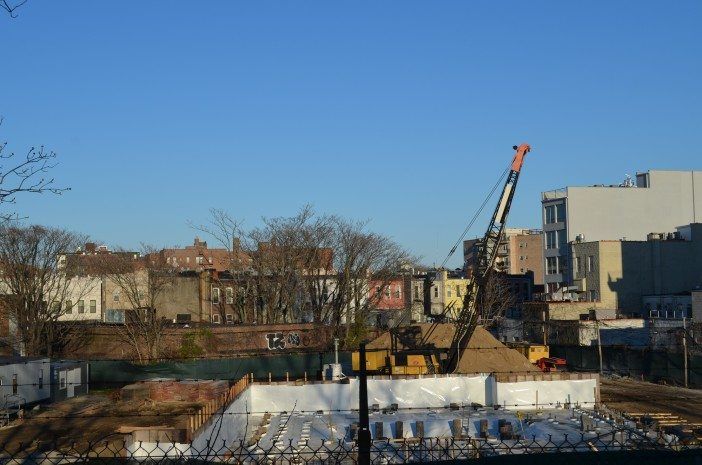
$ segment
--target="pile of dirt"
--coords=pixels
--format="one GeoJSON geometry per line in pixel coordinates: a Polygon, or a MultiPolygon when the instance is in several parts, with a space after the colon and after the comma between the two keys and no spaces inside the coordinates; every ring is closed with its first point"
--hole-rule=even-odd
{"type": "MultiPolygon", "coordinates": [[[[535,372],[539,371],[526,357],[516,350],[508,348],[482,327],[478,325],[462,355],[456,371],[458,373],[514,373],[535,372]]],[[[414,349],[420,349],[424,350],[433,349],[443,351],[449,349],[455,332],[455,326],[451,324],[420,324],[398,329],[397,334],[397,350],[414,349]]],[[[390,349],[392,338],[388,331],[366,345],[368,350],[390,349]]]]}

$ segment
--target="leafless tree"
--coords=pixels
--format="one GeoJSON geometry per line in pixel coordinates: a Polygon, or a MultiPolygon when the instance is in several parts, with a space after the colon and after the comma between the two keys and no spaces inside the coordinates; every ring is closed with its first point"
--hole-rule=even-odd
{"type": "Polygon", "coordinates": [[[0,8],[6,11],[12,18],[16,18],[17,16],[15,12],[18,8],[25,4],[29,0],[20,0],[16,1],[8,0],[0,0],[0,8]]]}
{"type": "Polygon", "coordinates": [[[52,355],[54,348],[67,345],[76,335],[67,324],[60,324],[60,320],[73,321],[67,314],[72,302],[77,303],[96,283],[89,277],[79,276],[71,266],[61,266],[58,257],[67,252],[73,252],[85,242],[86,237],[66,230],[37,226],[27,226],[6,225],[0,227],[0,294],[4,294],[4,310],[11,328],[7,342],[28,356],[52,355]]]}
{"type": "Polygon", "coordinates": [[[380,293],[370,290],[371,281],[382,290],[392,277],[398,276],[399,271],[413,261],[411,255],[389,237],[367,231],[367,222],[341,219],[336,218],[336,242],[334,258],[337,272],[337,281],[331,307],[331,323],[337,327],[344,322],[347,327],[347,345],[354,345],[362,339],[368,328],[368,316],[376,306],[381,297],[380,293]]]}
{"type": "Polygon", "coordinates": [[[193,227],[212,236],[231,251],[228,267],[239,282],[237,298],[240,306],[248,303],[254,310],[255,318],[258,323],[271,323],[309,320],[339,326],[345,322],[347,329],[365,324],[369,312],[380,297],[369,292],[369,283],[387,280],[397,273],[402,265],[410,261],[409,254],[388,237],[367,231],[367,222],[351,221],[328,215],[316,215],[311,206],[305,206],[296,215],[289,217],[264,218],[262,227],[246,230],[242,227],[242,223],[221,210],[212,210],[209,225],[193,227]]]}
{"type": "MultiPolygon", "coordinates": [[[[4,204],[14,204],[18,194],[27,193],[47,193],[60,194],[69,189],[54,186],[54,179],[44,176],[56,165],[55,160],[57,156],[55,152],[47,150],[42,146],[29,148],[24,157],[17,157],[14,152],[7,152],[7,142],[2,142],[0,146],[0,207],[4,204]]],[[[16,218],[15,214],[0,212],[0,221],[16,218]]],[[[8,2],[4,2],[1,6],[5,8],[8,2]]],[[[3,121],[0,116],[0,127],[3,121]]]]}
{"type": "Polygon", "coordinates": [[[488,275],[478,296],[477,306],[480,316],[481,324],[488,328],[500,322],[506,311],[514,307],[516,303],[516,296],[512,287],[504,274],[496,271],[491,271],[488,275]]]}
{"type": "Polygon", "coordinates": [[[135,258],[133,254],[120,251],[105,256],[101,261],[101,273],[105,278],[106,286],[113,286],[125,299],[125,317],[124,325],[120,327],[120,333],[123,339],[132,349],[141,363],[157,359],[163,355],[164,333],[169,321],[158,314],[157,303],[167,289],[175,283],[176,273],[152,247],[143,246],[141,255],[135,258]]]}

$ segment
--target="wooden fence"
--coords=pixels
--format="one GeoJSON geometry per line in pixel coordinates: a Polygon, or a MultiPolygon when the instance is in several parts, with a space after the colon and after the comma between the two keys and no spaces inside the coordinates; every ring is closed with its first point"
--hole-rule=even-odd
{"type": "Polygon", "coordinates": [[[192,441],[195,435],[202,427],[206,425],[211,418],[221,410],[224,411],[242,393],[250,386],[253,378],[253,374],[247,375],[229,387],[228,391],[217,398],[209,401],[205,405],[189,416],[188,422],[187,433],[188,441],[192,441]]]}

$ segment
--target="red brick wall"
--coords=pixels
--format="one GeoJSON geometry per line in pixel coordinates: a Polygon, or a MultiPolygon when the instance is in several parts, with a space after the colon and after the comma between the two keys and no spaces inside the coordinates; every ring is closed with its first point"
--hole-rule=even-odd
{"type": "Polygon", "coordinates": [[[149,398],[159,402],[174,401],[201,402],[205,403],[220,398],[228,392],[228,381],[156,381],[154,382],[146,382],[149,386],[149,398]]]}
{"type": "MultiPolygon", "coordinates": [[[[208,326],[197,328],[169,328],[165,331],[162,356],[172,358],[180,355],[184,337],[188,335],[194,335],[195,343],[204,350],[203,357],[212,356],[222,357],[223,356],[256,353],[276,353],[327,350],[333,346],[333,328],[321,324],[304,324],[258,325],[234,326],[208,326]]],[[[82,327],[78,330],[90,332],[89,342],[79,349],[75,349],[61,356],[85,359],[129,359],[134,358],[133,348],[121,337],[121,325],[98,325],[82,327]]]]}

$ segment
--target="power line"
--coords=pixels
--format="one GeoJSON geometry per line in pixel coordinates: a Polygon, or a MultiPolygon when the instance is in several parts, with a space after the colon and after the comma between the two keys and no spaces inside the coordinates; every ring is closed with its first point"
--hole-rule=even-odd
{"type": "Polygon", "coordinates": [[[489,193],[471,219],[468,224],[450,250],[440,267],[440,268],[444,268],[448,261],[454,253],[476,221],[494,194],[501,184],[504,178],[510,169],[509,164],[498,180],[489,192],[489,193]]]}

